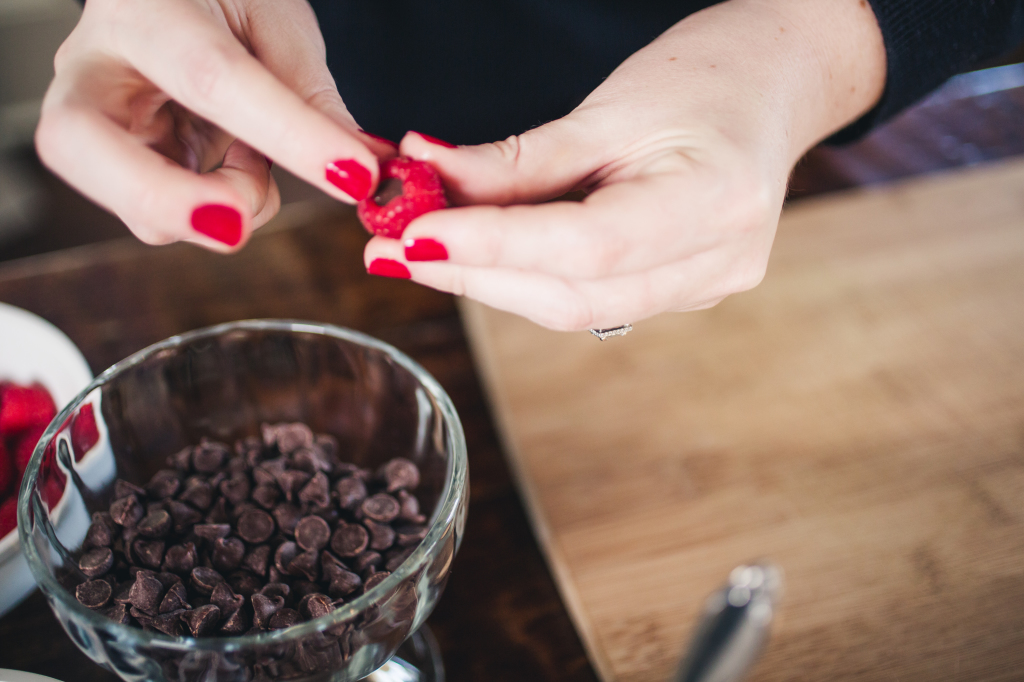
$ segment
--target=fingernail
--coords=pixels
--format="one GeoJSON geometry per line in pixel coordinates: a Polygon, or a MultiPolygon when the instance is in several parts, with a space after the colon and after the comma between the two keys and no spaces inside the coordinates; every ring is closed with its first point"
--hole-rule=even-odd
{"type": "Polygon", "coordinates": [[[191,215],[191,222],[193,230],[229,246],[235,246],[240,242],[242,231],[242,221],[240,213],[230,206],[214,204],[208,204],[196,208],[191,215]]]}
{"type": "Polygon", "coordinates": [[[325,173],[326,179],[355,200],[360,201],[368,196],[370,189],[372,178],[370,171],[364,166],[352,159],[339,159],[328,164],[325,173]]]}
{"type": "Polygon", "coordinates": [[[269,157],[268,156],[264,156],[266,162],[268,166],[268,170],[272,168],[274,164],[273,160],[269,157]]]}
{"type": "Polygon", "coordinates": [[[395,142],[386,138],[369,132],[361,129],[360,128],[360,132],[366,136],[371,138],[379,142],[384,143],[393,147],[397,149],[400,146],[395,142]]]}
{"type": "Polygon", "coordinates": [[[443,244],[433,239],[427,238],[422,238],[418,239],[409,239],[404,241],[405,253],[406,260],[413,261],[440,261],[448,259],[448,252],[443,244]]]}
{"type": "Polygon", "coordinates": [[[433,144],[452,149],[457,148],[457,146],[448,142],[444,141],[440,139],[417,131],[411,131],[418,135],[427,141],[433,144]]]}
{"type": "Polygon", "coordinates": [[[372,261],[366,271],[372,275],[402,279],[410,279],[411,275],[407,267],[403,264],[395,260],[378,258],[372,261]]]}

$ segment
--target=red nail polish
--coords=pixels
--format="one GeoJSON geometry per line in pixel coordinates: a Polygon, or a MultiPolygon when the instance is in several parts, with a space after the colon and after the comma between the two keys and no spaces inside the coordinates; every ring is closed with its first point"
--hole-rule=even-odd
{"type": "Polygon", "coordinates": [[[455,145],[437,138],[417,131],[410,131],[415,133],[427,141],[433,144],[453,149],[458,147],[455,145]]]}
{"type": "Polygon", "coordinates": [[[339,159],[328,164],[325,173],[326,180],[347,194],[356,201],[360,201],[369,195],[372,178],[370,171],[365,167],[353,159],[339,159]]]}
{"type": "Polygon", "coordinates": [[[448,252],[443,244],[433,239],[425,238],[409,240],[404,241],[405,249],[405,258],[410,261],[442,261],[448,259],[448,252]]]}
{"type": "Polygon", "coordinates": [[[230,246],[235,246],[241,241],[242,231],[242,219],[240,213],[230,206],[213,204],[208,204],[196,208],[191,215],[191,224],[195,231],[230,246]]]}
{"type": "Polygon", "coordinates": [[[397,143],[391,140],[364,130],[361,130],[362,134],[373,139],[377,141],[391,146],[397,149],[399,146],[397,143]]]}
{"type": "Polygon", "coordinates": [[[378,258],[372,261],[366,271],[372,275],[402,279],[410,279],[411,275],[407,267],[403,264],[395,260],[378,258]]]}

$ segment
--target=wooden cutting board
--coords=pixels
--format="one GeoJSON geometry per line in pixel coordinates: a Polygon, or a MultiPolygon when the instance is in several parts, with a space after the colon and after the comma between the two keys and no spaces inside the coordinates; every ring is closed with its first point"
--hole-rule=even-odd
{"type": "Polygon", "coordinates": [[[752,678],[758,680],[1007,680],[1024,678],[1024,161],[1018,161],[801,203],[784,213],[764,283],[752,291],[731,297],[714,309],[642,320],[629,336],[601,342],[587,333],[552,333],[514,316],[466,302],[463,318],[512,464],[541,544],[593,662],[603,680],[667,680],[704,600],[738,563],[767,556],[786,571],[786,592],[773,637],[752,678]]]}

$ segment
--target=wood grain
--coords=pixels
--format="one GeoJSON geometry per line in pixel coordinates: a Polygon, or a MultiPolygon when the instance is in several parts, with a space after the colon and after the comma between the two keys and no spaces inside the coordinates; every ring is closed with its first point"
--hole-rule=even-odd
{"type": "Polygon", "coordinates": [[[629,336],[600,343],[588,334],[558,334],[472,303],[462,306],[472,346],[530,516],[589,655],[603,680],[662,680],[670,675],[705,596],[723,581],[733,565],[767,556],[785,570],[787,589],[774,637],[754,676],[758,680],[1010,680],[1024,675],[1024,161],[1019,160],[892,186],[801,202],[784,212],[765,281],[755,290],[731,297],[712,310],[643,320],[629,336]]]}

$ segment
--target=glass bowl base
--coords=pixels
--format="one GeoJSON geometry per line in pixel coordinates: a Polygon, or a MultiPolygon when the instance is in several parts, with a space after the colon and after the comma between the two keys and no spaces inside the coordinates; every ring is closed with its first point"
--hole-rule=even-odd
{"type": "Polygon", "coordinates": [[[438,644],[428,626],[424,624],[400,646],[394,657],[373,673],[364,678],[362,682],[444,682],[444,667],[438,644]]]}

